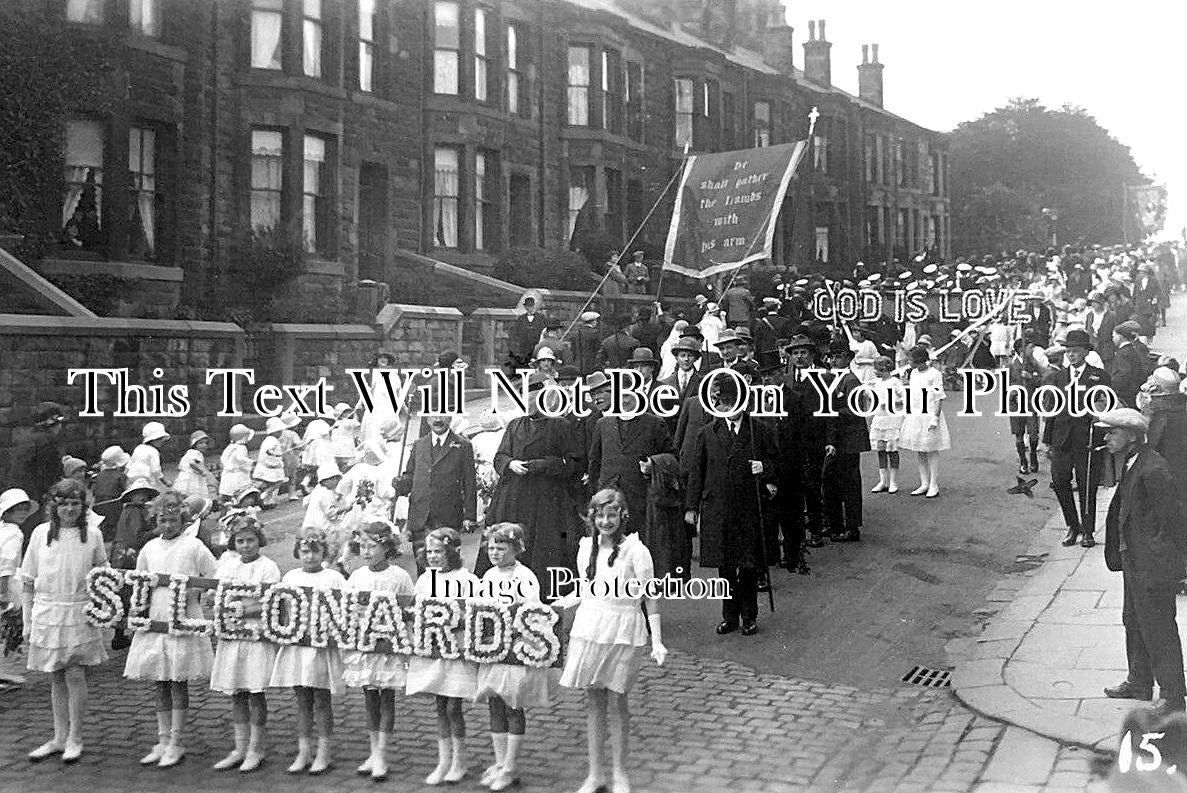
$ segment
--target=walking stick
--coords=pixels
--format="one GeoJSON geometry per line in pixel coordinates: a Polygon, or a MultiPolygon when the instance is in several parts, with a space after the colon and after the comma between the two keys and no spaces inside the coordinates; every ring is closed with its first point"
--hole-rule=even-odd
{"type": "MultiPolygon", "coordinates": [[[[759,519],[760,539],[760,565],[769,578],[770,574],[767,559],[767,550],[766,545],[767,541],[762,498],[761,484],[758,476],[754,476],[754,481],[756,500],[759,519]]],[[[757,459],[755,447],[753,419],[748,411],[746,415],[749,433],[750,459],[753,460],[757,459]]],[[[769,606],[772,613],[776,610],[772,584],[768,581],[768,592],[769,606]]]]}

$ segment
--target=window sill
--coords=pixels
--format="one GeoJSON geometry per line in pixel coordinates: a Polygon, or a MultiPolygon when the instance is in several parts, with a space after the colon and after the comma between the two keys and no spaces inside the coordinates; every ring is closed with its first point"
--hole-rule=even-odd
{"type": "Polygon", "coordinates": [[[131,262],[108,261],[77,258],[61,259],[46,258],[40,261],[35,268],[44,275],[107,274],[117,278],[173,282],[180,282],[184,280],[184,274],[182,268],[131,262]]]}
{"type": "Polygon", "coordinates": [[[560,134],[562,138],[573,140],[596,141],[608,144],[612,144],[639,151],[644,151],[648,149],[645,145],[630,139],[624,136],[612,133],[606,130],[587,127],[564,126],[561,130],[560,134]]]}
{"type": "Polygon", "coordinates": [[[166,44],[156,38],[128,32],[124,40],[125,46],[153,54],[165,59],[181,63],[185,63],[189,59],[186,51],[182,48],[166,44]]]}
{"type": "Polygon", "coordinates": [[[337,261],[315,257],[312,256],[305,259],[303,266],[301,270],[301,274],[308,275],[318,275],[344,278],[346,275],[346,269],[345,265],[337,261]]]}
{"type": "Polygon", "coordinates": [[[236,72],[235,85],[245,87],[259,87],[310,92],[344,100],[349,98],[349,92],[341,87],[329,84],[318,78],[290,75],[279,70],[248,68],[236,72]]]}

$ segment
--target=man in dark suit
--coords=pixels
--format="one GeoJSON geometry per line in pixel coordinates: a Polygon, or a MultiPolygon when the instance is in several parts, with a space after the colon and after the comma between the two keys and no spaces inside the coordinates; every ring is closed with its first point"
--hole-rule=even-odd
{"type": "Polygon", "coordinates": [[[719,635],[737,630],[740,619],[743,636],[757,633],[757,597],[759,576],[769,563],[766,553],[759,488],[766,485],[769,490],[776,483],[778,449],[774,431],[767,425],[750,417],[745,410],[746,398],[732,378],[719,377],[713,398],[723,413],[734,405],[738,408],[724,418],[716,418],[700,429],[691,461],[685,504],[685,522],[700,527],[700,564],[705,567],[717,567],[721,576],[729,583],[731,598],[722,602],[722,621],[716,629],[719,635]]]}
{"type": "Polygon", "coordinates": [[[1098,426],[1105,429],[1108,450],[1124,461],[1121,480],[1111,502],[1106,520],[1105,559],[1108,570],[1123,573],[1123,622],[1125,629],[1128,670],[1126,681],[1104,691],[1109,698],[1152,700],[1154,682],[1159,684],[1161,701],[1155,708],[1163,714],[1184,710],[1185,687],[1182,647],[1176,621],[1176,593],[1187,569],[1187,527],[1176,483],[1164,458],[1146,444],[1147,419],[1134,409],[1122,408],[1102,414],[1098,426]]]}
{"type": "Polygon", "coordinates": [[[1090,334],[1105,371],[1111,371],[1112,362],[1115,353],[1114,332],[1117,322],[1115,313],[1110,306],[1107,295],[1100,291],[1089,293],[1088,300],[1093,310],[1088,313],[1086,329],[1090,334]],[[1097,316],[1098,311],[1102,313],[1097,316]]]}
{"type": "Polygon", "coordinates": [[[628,361],[636,348],[640,346],[638,340],[631,335],[628,328],[633,322],[628,314],[617,317],[616,324],[617,329],[614,334],[603,339],[598,349],[595,360],[595,369],[625,368],[628,361]]]}
{"type": "Polygon", "coordinates": [[[594,311],[586,311],[580,315],[580,322],[573,331],[572,352],[573,359],[571,362],[583,376],[595,371],[598,350],[604,335],[597,326],[601,315],[594,311]]]}
{"type": "Polygon", "coordinates": [[[835,370],[844,369],[839,386],[833,391],[833,410],[839,415],[825,418],[825,469],[823,477],[824,505],[832,539],[839,542],[854,542],[860,540],[863,500],[860,466],[860,454],[870,450],[869,433],[865,418],[852,412],[849,402],[849,395],[863,384],[849,367],[854,355],[845,338],[832,341],[829,350],[830,366],[835,370]]]}
{"type": "Polygon", "coordinates": [[[631,419],[615,416],[602,416],[597,423],[589,450],[587,472],[593,492],[610,486],[622,492],[626,498],[631,524],[627,532],[638,531],[645,535],[648,482],[652,464],[650,457],[672,451],[670,435],[664,419],[649,413],[644,413],[631,419]]]}
{"type": "Polygon", "coordinates": [[[780,497],[787,506],[783,511],[785,520],[783,528],[785,561],[801,569],[801,544],[814,548],[827,544],[822,532],[822,470],[825,458],[825,419],[819,415],[823,407],[819,395],[805,373],[816,365],[816,343],[806,335],[796,333],[785,348],[792,367],[783,383],[786,417],[780,420],[780,448],[790,472],[781,468],[780,497]]]}
{"type": "Polygon", "coordinates": [[[470,442],[450,430],[450,418],[446,416],[429,417],[429,433],[418,438],[414,445],[405,472],[393,482],[396,495],[409,495],[408,528],[412,538],[418,573],[425,572],[424,539],[428,532],[440,527],[454,528],[468,533],[473,531],[476,517],[476,481],[473,448],[470,442]]]}
{"type": "Polygon", "coordinates": [[[527,368],[544,329],[546,317],[538,313],[536,300],[530,296],[524,298],[523,302],[525,313],[517,318],[509,333],[509,353],[511,361],[517,368],[527,368]]]}
{"type": "Polygon", "coordinates": [[[1137,339],[1142,329],[1138,322],[1131,320],[1115,325],[1113,336],[1116,348],[1113,356],[1110,377],[1112,386],[1124,406],[1136,408],[1136,397],[1139,390],[1151,373],[1147,349],[1140,345],[1137,339]]]}
{"type": "MultiPolygon", "coordinates": [[[[680,339],[672,346],[671,350],[676,359],[676,371],[668,377],[662,379],[659,383],[670,385],[677,389],[682,407],[689,397],[697,395],[699,386],[704,374],[698,370],[697,364],[702,354],[699,344],[691,338],[685,337],[680,339]]],[[[678,413],[668,420],[669,430],[675,432],[677,428],[680,414],[678,413]]]]}
{"type": "Polygon", "coordinates": [[[759,310],[757,318],[752,322],[751,331],[753,339],[754,357],[761,371],[770,372],[780,368],[780,353],[778,342],[779,338],[786,338],[787,320],[777,315],[779,301],[773,298],[764,298],[763,308],[759,310]]]}
{"type": "Polygon", "coordinates": [[[1067,333],[1065,344],[1066,366],[1052,371],[1045,379],[1045,385],[1054,385],[1068,397],[1061,412],[1047,419],[1043,427],[1042,441],[1046,455],[1051,461],[1052,485],[1067,525],[1067,533],[1063,541],[1064,546],[1074,545],[1079,537],[1082,547],[1089,548],[1095,546],[1094,531],[1096,489],[1100,481],[1103,459],[1099,453],[1089,451],[1094,445],[1091,437],[1092,419],[1090,415],[1072,416],[1072,383],[1076,383],[1083,400],[1083,391],[1097,385],[1111,386],[1110,378],[1104,371],[1085,363],[1085,357],[1092,347],[1089,335],[1085,331],[1074,329],[1067,333]],[[1079,493],[1080,507],[1077,511],[1075,491],[1079,493]],[[1076,484],[1073,490],[1073,472],[1076,484]]]}

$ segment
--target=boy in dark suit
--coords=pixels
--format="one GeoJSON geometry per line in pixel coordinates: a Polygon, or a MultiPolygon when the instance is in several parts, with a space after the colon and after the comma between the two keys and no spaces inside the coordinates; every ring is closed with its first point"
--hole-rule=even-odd
{"type": "Polygon", "coordinates": [[[865,418],[852,412],[849,403],[849,394],[863,384],[850,368],[854,355],[845,339],[836,339],[830,343],[829,358],[831,368],[846,370],[840,376],[841,382],[834,392],[833,409],[839,415],[825,418],[825,438],[824,509],[832,539],[839,542],[859,541],[863,518],[863,497],[860,467],[860,453],[870,451],[869,432],[865,418]]]}
{"type": "Polygon", "coordinates": [[[417,438],[405,472],[393,482],[396,495],[409,495],[408,529],[412,539],[418,573],[425,571],[424,542],[426,534],[433,529],[444,527],[459,529],[468,533],[473,531],[476,517],[477,494],[473,448],[470,442],[450,430],[450,418],[446,416],[429,417],[429,433],[417,438]]]}

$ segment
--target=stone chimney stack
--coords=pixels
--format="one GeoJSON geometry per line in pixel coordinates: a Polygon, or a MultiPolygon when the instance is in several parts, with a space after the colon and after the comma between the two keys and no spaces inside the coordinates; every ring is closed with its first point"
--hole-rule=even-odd
{"type": "Polygon", "coordinates": [[[824,86],[831,86],[831,74],[830,55],[831,43],[826,40],[825,20],[809,21],[809,40],[804,43],[804,74],[806,79],[814,83],[824,86]],[[819,28],[819,37],[817,37],[817,24],[819,28]]]}
{"type": "Polygon", "coordinates": [[[883,85],[883,73],[884,65],[880,63],[878,53],[879,45],[875,44],[862,46],[862,63],[858,66],[859,88],[859,98],[878,107],[883,107],[884,96],[883,85]]]}
{"type": "Polygon", "coordinates": [[[772,15],[767,24],[761,31],[762,59],[765,64],[776,70],[781,74],[789,76],[793,75],[794,39],[794,29],[786,24],[782,19],[777,18],[772,15]]]}

